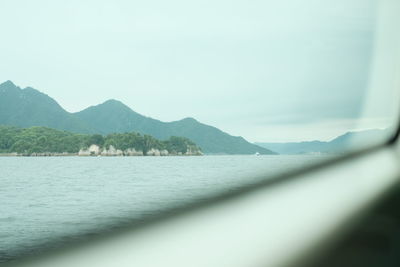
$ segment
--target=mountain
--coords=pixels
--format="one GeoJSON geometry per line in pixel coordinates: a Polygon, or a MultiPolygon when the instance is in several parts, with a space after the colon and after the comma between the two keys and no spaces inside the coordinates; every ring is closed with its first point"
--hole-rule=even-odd
{"type": "Polygon", "coordinates": [[[390,129],[382,130],[376,129],[374,130],[368,130],[356,132],[348,132],[328,142],[320,141],[299,142],[279,143],[254,143],[260,146],[273,150],[280,154],[299,154],[322,153],[342,153],[351,150],[355,148],[364,146],[373,142],[381,141],[390,134],[390,129]]]}
{"type": "Polygon", "coordinates": [[[34,89],[29,87],[22,89],[14,85],[10,80],[1,84],[0,85],[0,124],[17,126],[21,127],[42,126],[63,130],[67,130],[75,132],[89,132],[90,130],[84,123],[66,111],[54,100],[48,96],[34,89]]]}
{"type": "Polygon", "coordinates": [[[164,122],[144,116],[134,111],[120,101],[114,100],[109,100],[99,105],[93,106],[76,113],[70,113],[63,109],[55,100],[35,89],[29,87],[22,89],[18,87],[10,81],[0,84],[0,125],[10,125],[22,127],[43,126],[78,133],[98,133],[102,134],[130,132],[135,131],[144,134],[148,134],[153,136],[158,139],[166,140],[171,136],[180,136],[188,138],[201,147],[204,153],[213,154],[253,154],[257,152],[261,154],[277,154],[270,150],[248,142],[244,138],[232,136],[214,127],[199,122],[192,118],[186,118],[178,121],[170,122],[164,122]]]}
{"type": "Polygon", "coordinates": [[[324,151],[326,146],[327,142],[315,141],[311,141],[307,142],[299,142],[277,143],[264,143],[256,142],[255,144],[272,150],[277,152],[277,153],[286,155],[293,154],[304,154],[324,151]]]}
{"type": "Polygon", "coordinates": [[[114,100],[109,100],[102,104],[90,107],[73,115],[87,123],[96,133],[107,134],[114,132],[122,132],[135,131],[144,134],[148,134],[160,139],[166,139],[172,136],[181,136],[186,137],[192,140],[202,148],[205,153],[238,154],[253,154],[257,152],[264,154],[271,154],[272,152],[256,145],[247,142],[244,138],[232,136],[214,127],[203,124],[192,118],[186,118],[178,121],[170,122],[164,122],[140,115],[132,110],[121,102],[114,100]]]}

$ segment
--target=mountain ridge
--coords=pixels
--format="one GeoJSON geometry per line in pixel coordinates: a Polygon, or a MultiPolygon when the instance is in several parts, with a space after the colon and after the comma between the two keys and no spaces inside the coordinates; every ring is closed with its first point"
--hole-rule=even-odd
{"type": "Polygon", "coordinates": [[[45,126],[57,129],[68,130],[76,132],[87,132],[88,130],[83,123],[75,118],[58,104],[59,103],[47,95],[31,87],[27,87],[23,89],[17,86],[9,80],[0,85],[0,123],[6,125],[13,125],[22,127],[37,126],[45,126]]]}
{"type": "Polygon", "coordinates": [[[316,140],[312,141],[295,142],[269,143],[256,142],[255,144],[259,145],[272,150],[280,154],[300,154],[321,153],[325,154],[336,153],[341,153],[365,146],[367,144],[378,142],[386,137],[390,135],[390,128],[383,130],[379,129],[375,129],[360,131],[350,131],[343,134],[329,141],[320,141],[316,140]]]}
{"type": "Polygon", "coordinates": [[[253,154],[257,153],[264,154],[276,154],[275,152],[248,142],[242,137],[232,136],[215,127],[204,124],[191,117],[187,117],[177,121],[165,122],[142,115],[136,112],[119,100],[111,99],[97,105],[91,106],[78,112],[71,113],[65,110],[56,100],[32,87],[20,88],[10,80],[0,84],[0,124],[22,127],[41,126],[78,133],[107,135],[112,133],[135,132],[151,135],[158,139],[167,139],[172,136],[182,136],[192,140],[201,147],[204,153],[211,154],[253,154]]]}

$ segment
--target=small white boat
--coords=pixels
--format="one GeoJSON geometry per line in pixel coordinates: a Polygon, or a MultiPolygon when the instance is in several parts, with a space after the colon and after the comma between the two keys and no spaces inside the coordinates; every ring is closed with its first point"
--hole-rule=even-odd
{"type": "Polygon", "coordinates": [[[258,156],[261,154],[258,152],[257,152],[253,155],[258,156]]]}

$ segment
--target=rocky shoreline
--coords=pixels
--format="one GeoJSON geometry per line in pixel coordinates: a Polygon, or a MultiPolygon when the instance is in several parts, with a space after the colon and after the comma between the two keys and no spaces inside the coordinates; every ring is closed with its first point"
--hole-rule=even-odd
{"type": "Polygon", "coordinates": [[[55,152],[30,153],[0,153],[0,157],[59,157],[78,156],[82,157],[99,156],[113,157],[124,156],[200,156],[204,154],[198,150],[193,150],[189,148],[185,153],[170,153],[166,150],[160,150],[152,148],[144,154],[142,150],[135,150],[134,148],[130,148],[123,151],[115,148],[111,146],[107,149],[103,148],[102,150],[98,145],[92,145],[86,149],[81,149],[78,153],[74,153],[62,152],[63,153],[55,152]]]}

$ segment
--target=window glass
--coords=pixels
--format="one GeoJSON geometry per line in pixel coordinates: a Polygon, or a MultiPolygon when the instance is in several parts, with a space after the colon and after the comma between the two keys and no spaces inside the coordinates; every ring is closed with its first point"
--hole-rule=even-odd
{"type": "Polygon", "coordinates": [[[282,172],[292,171],[388,140],[397,128],[399,106],[398,1],[352,0],[273,0],[131,1],[125,0],[103,1],[44,1],[2,0],[0,56],[0,262],[77,240],[128,223],[140,221],[169,209],[179,207],[253,184],[282,172]]]}

